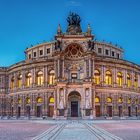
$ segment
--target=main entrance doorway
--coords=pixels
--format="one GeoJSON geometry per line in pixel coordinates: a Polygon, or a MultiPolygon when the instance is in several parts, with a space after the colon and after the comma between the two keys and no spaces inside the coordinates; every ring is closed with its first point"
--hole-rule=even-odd
{"type": "Polygon", "coordinates": [[[69,108],[68,115],[70,117],[80,117],[81,115],[80,105],[81,95],[76,91],[74,91],[70,93],[68,97],[68,104],[69,108]]]}
{"type": "Polygon", "coordinates": [[[78,117],[78,101],[72,101],[71,104],[71,117],[78,117]]]}

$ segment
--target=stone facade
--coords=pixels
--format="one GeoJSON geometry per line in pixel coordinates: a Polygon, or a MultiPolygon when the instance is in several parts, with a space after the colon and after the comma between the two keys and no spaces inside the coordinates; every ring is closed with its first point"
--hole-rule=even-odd
{"type": "Polygon", "coordinates": [[[123,59],[123,49],[108,43],[98,41],[94,40],[94,36],[91,32],[90,24],[85,33],[81,31],[79,24],[74,24],[69,25],[66,33],[63,33],[60,24],[58,27],[57,34],[54,41],[41,44],[32,47],[25,50],[26,56],[26,60],[18,63],[6,68],[0,68],[0,116],[27,117],[41,117],[66,118],[72,117],[91,118],[95,117],[108,116],[112,117],[117,116],[121,117],[126,116],[140,116],[140,66],[123,59]]]}

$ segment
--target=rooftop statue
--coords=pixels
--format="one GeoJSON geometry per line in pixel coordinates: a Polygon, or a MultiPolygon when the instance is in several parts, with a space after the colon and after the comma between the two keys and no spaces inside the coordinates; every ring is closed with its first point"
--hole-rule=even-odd
{"type": "Polygon", "coordinates": [[[67,19],[68,25],[67,33],[68,32],[70,34],[78,34],[82,32],[80,24],[81,23],[81,19],[79,15],[75,13],[71,12],[70,13],[67,19]]]}
{"type": "Polygon", "coordinates": [[[70,13],[69,17],[68,15],[67,21],[70,27],[72,25],[80,26],[81,19],[79,15],[75,13],[71,12],[70,13]]]}

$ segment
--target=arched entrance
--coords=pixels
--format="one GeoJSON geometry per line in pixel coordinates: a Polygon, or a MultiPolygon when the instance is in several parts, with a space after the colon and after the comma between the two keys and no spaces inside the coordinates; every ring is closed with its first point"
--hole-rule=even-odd
{"type": "Polygon", "coordinates": [[[72,117],[80,117],[81,116],[81,112],[80,107],[81,95],[76,91],[71,92],[68,96],[68,102],[69,106],[68,104],[69,108],[69,116],[72,117]]]}
{"type": "Polygon", "coordinates": [[[49,100],[49,104],[48,115],[49,117],[53,117],[54,113],[54,101],[55,103],[54,97],[50,97],[49,100]]]}

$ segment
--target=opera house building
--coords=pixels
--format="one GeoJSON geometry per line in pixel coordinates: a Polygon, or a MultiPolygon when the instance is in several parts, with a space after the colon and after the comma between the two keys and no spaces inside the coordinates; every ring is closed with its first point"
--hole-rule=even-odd
{"type": "Polygon", "coordinates": [[[8,67],[0,67],[0,116],[5,117],[7,116],[19,118],[26,117],[39,117],[44,118],[52,117],[52,119],[78,117],[83,119],[103,117],[105,116],[112,117],[135,117],[140,116],[140,66],[131,62],[127,61],[123,59],[124,54],[124,50],[116,45],[102,41],[97,41],[92,33],[90,25],[87,26],[87,30],[83,32],[80,24],[81,20],[77,14],[71,13],[70,14],[67,19],[67,24],[68,24],[66,32],[63,32],[60,25],[58,25],[57,33],[54,37],[54,41],[39,44],[26,49],[25,52],[26,57],[25,60],[8,67]]]}

